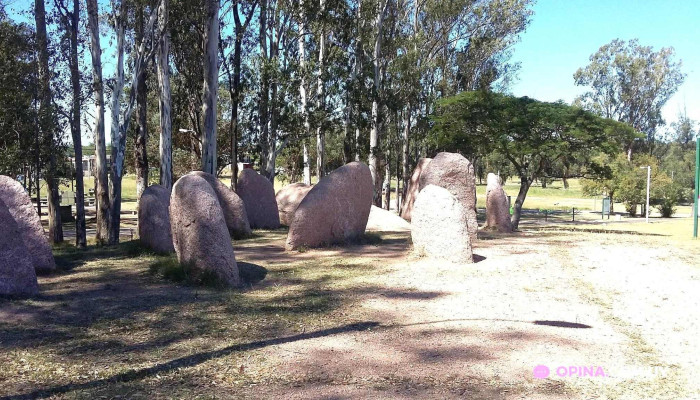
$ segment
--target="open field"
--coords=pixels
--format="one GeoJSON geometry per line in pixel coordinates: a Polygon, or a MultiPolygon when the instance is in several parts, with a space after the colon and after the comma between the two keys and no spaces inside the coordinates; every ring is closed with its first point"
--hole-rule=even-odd
{"type": "Polygon", "coordinates": [[[696,262],[700,254],[698,241],[679,242],[675,237],[572,231],[589,225],[530,221],[518,235],[502,236],[483,234],[476,245],[477,264],[453,265],[412,257],[408,232],[379,232],[368,235],[369,244],[294,252],[284,252],[285,229],[258,232],[252,239],[233,242],[238,261],[268,268],[268,276],[262,283],[242,290],[224,290],[174,282],[152,271],[153,263],[171,263],[174,257],[153,255],[134,242],[78,253],[69,245],[54,249],[63,272],[40,278],[41,295],[31,300],[0,300],[0,398],[306,398],[359,398],[581,399],[699,398],[697,326],[700,322],[700,271],[696,262]],[[557,366],[600,366],[607,377],[558,376],[557,366]],[[534,379],[533,367],[546,364],[552,370],[549,379],[534,379]]]}

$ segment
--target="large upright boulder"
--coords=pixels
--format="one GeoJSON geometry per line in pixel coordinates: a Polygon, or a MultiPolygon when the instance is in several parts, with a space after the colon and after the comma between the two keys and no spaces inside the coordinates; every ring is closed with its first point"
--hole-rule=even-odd
{"type": "Polygon", "coordinates": [[[290,227],[287,242],[287,249],[295,249],[302,246],[314,247],[337,243],[343,243],[357,238],[364,233],[372,204],[373,188],[370,170],[366,165],[359,162],[352,162],[335,170],[312,188],[300,203],[294,214],[294,218],[290,227]]]}
{"type": "Polygon", "coordinates": [[[256,229],[274,229],[279,228],[280,223],[277,205],[275,198],[274,186],[268,179],[251,169],[243,169],[240,174],[237,184],[237,193],[243,201],[251,228],[256,229]]]}
{"type": "Polygon", "coordinates": [[[421,190],[416,199],[412,215],[411,232],[414,250],[417,254],[432,258],[441,259],[456,263],[473,263],[473,258],[471,242],[468,226],[467,210],[463,206],[461,202],[446,189],[435,185],[428,185],[421,190]]]}
{"type": "Polygon", "coordinates": [[[240,282],[239,271],[236,262],[234,251],[227,227],[224,215],[215,192],[211,185],[202,177],[188,174],[179,179],[173,187],[170,206],[171,226],[174,247],[179,262],[192,268],[193,272],[198,275],[206,274],[213,274],[223,284],[229,286],[238,286],[240,282]]]}
{"type": "Polygon", "coordinates": [[[312,188],[312,186],[301,183],[293,183],[286,186],[276,193],[276,197],[277,207],[278,205],[280,223],[286,226],[290,226],[293,220],[296,210],[301,202],[312,188]]]}
{"type": "Polygon", "coordinates": [[[38,293],[38,286],[35,268],[31,254],[24,241],[21,229],[5,203],[0,198],[0,295],[9,296],[26,296],[38,293]]]}
{"type": "Polygon", "coordinates": [[[175,250],[173,244],[171,229],[170,214],[169,210],[171,193],[166,187],[159,185],[151,185],[144,190],[138,204],[138,224],[139,238],[142,243],[153,250],[159,253],[173,253],[175,250]]]}
{"type": "Polygon", "coordinates": [[[216,194],[222,209],[230,235],[236,239],[244,238],[251,235],[251,227],[248,219],[244,202],[237,194],[213,175],[202,171],[194,171],[189,173],[198,176],[206,180],[212,187],[216,194]]]}
{"type": "Polygon", "coordinates": [[[434,185],[442,187],[446,189],[461,203],[465,210],[467,218],[467,225],[472,241],[476,241],[478,228],[476,208],[476,185],[473,166],[468,160],[461,155],[456,153],[441,152],[427,165],[420,175],[419,182],[420,192],[429,185],[434,185]]]}
{"type": "Polygon", "coordinates": [[[486,204],[486,222],[485,227],[504,233],[512,232],[512,228],[508,200],[506,194],[501,184],[499,177],[493,173],[489,173],[487,177],[486,204]]]}
{"type": "Polygon", "coordinates": [[[420,190],[419,183],[419,179],[422,172],[432,160],[431,158],[420,158],[415,168],[405,191],[405,197],[402,202],[400,216],[407,221],[411,222],[411,215],[415,200],[420,190]]]}
{"type": "Polygon", "coordinates": [[[45,234],[38,213],[33,205],[29,196],[20,183],[9,177],[0,175],[0,199],[5,205],[12,216],[19,230],[19,234],[26,248],[31,256],[31,262],[37,272],[47,272],[55,270],[56,266],[51,247],[45,234]]]}

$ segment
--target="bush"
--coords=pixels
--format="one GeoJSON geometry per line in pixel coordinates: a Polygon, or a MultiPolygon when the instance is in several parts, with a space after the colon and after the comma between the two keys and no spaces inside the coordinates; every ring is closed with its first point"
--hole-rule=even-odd
{"type": "Polygon", "coordinates": [[[677,205],[683,197],[683,189],[679,184],[668,179],[662,179],[653,192],[653,197],[651,201],[664,218],[670,218],[675,213],[677,205]]]}

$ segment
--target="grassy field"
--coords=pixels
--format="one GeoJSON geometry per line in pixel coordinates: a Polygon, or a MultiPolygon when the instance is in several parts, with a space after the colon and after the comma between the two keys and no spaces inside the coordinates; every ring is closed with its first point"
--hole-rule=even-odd
{"type": "Polygon", "coordinates": [[[150,253],[136,242],[127,242],[115,247],[92,247],[81,253],[70,246],[55,248],[56,261],[64,272],[41,279],[42,293],[38,298],[27,300],[0,300],[0,395],[23,394],[29,398],[66,394],[73,398],[133,398],[137,392],[144,398],[192,398],[198,395],[211,399],[222,393],[218,387],[249,387],[278,379],[258,350],[275,343],[266,339],[287,337],[292,340],[370,328],[345,316],[359,293],[381,289],[375,284],[367,285],[367,274],[379,274],[382,268],[374,263],[374,257],[348,257],[341,255],[312,258],[296,253],[291,256],[269,252],[269,243],[283,241],[287,231],[260,231],[256,237],[236,242],[237,257],[268,269],[268,275],[263,284],[240,291],[222,290],[171,282],[154,271],[153,265],[173,262],[175,256],[161,256],[150,253]],[[267,250],[265,260],[257,259],[267,250]]]}

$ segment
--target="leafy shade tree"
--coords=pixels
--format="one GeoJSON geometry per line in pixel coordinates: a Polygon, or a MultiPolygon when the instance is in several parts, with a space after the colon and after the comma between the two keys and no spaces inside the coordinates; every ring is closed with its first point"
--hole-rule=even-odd
{"type": "Polygon", "coordinates": [[[434,120],[435,124],[431,132],[431,138],[436,150],[460,152],[473,159],[477,154],[499,153],[509,160],[520,179],[521,184],[514,206],[512,222],[516,230],[522,214],[522,207],[529,189],[536,179],[561,177],[556,175],[558,169],[552,168],[561,159],[574,157],[579,166],[576,176],[583,176],[601,169],[592,156],[600,152],[614,154],[622,143],[635,137],[633,129],[627,125],[608,119],[604,119],[582,109],[559,102],[555,103],[542,102],[526,97],[516,97],[489,92],[478,91],[464,93],[439,101],[434,120]]]}
{"type": "Polygon", "coordinates": [[[25,24],[16,24],[7,18],[0,4],[0,72],[0,139],[0,174],[7,175],[13,177],[25,173],[36,161],[36,114],[33,105],[36,84],[36,65],[34,61],[34,49],[33,34],[29,26],[25,24]]]}
{"type": "MultiPolygon", "coordinates": [[[[664,123],[661,114],[661,109],[667,101],[672,96],[683,81],[684,76],[681,72],[681,63],[673,60],[674,48],[663,48],[656,52],[650,46],[641,46],[637,39],[627,42],[617,39],[602,47],[590,57],[590,64],[584,68],[580,68],[574,75],[576,85],[588,86],[592,89],[578,98],[577,102],[589,110],[604,117],[627,123],[636,130],[645,134],[648,147],[652,151],[657,128],[664,123]]],[[[635,141],[632,139],[624,144],[630,161],[634,150],[635,141]]]]}

